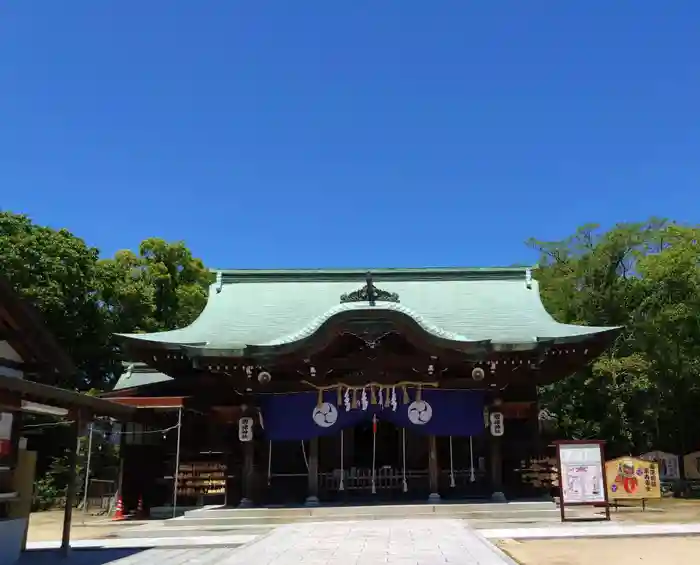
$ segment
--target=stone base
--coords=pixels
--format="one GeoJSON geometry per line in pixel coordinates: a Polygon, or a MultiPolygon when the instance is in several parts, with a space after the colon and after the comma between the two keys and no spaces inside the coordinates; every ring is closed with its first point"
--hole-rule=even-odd
{"type": "Polygon", "coordinates": [[[305,501],[305,506],[310,507],[312,507],[319,506],[320,502],[317,496],[308,496],[305,501]]]}
{"type": "Polygon", "coordinates": [[[507,502],[507,500],[503,492],[497,491],[499,492],[494,492],[491,497],[492,502],[507,502]]]}
{"type": "Polygon", "coordinates": [[[244,509],[245,508],[250,508],[254,505],[253,504],[251,500],[245,497],[241,499],[239,503],[238,508],[244,509]]]}
{"type": "Polygon", "coordinates": [[[438,504],[441,502],[441,498],[439,494],[437,493],[431,493],[428,498],[428,503],[433,504],[438,504]]]}

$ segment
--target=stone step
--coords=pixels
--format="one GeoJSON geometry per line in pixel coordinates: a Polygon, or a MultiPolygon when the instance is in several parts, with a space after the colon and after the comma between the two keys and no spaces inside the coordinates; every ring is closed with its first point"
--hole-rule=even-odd
{"type": "Polygon", "coordinates": [[[474,503],[460,504],[446,503],[434,505],[430,504],[395,505],[335,506],[263,508],[221,508],[186,512],[183,519],[232,518],[293,518],[310,517],[334,519],[338,517],[361,517],[384,516],[399,517],[432,514],[448,517],[491,514],[496,517],[501,517],[512,513],[519,514],[523,512],[536,513],[556,511],[556,505],[551,502],[515,502],[511,503],[474,503]]]}
{"type": "Polygon", "coordinates": [[[276,526],[255,525],[240,525],[236,526],[224,525],[211,525],[204,527],[197,525],[180,525],[176,526],[143,527],[131,528],[126,528],[109,537],[124,539],[147,539],[199,537],[222,536],[249,536],[251,540],[268,533],[273,530],[276,526]]]}
{"type": "Polygon", "coordinates": [[[529,512],[524,511],[520,513],[508,513],[500,512],[439,514],[432,512],[416,512],[400,514],[359,514],[351,515],[347,514],[318,516],[304,515],[281,516],[272,514],[255,516],[228,516],[204,518],[190,518],[168,521],[169,527],[197,526],[205,529],[212,526],[220,526],[237,527],[241,525],[278,525],[294,523],[325,522],[343,522],[359,520],[394,520],[403,518],[440,519],[483,520],[497,521],[501,523],[523,521],[538,522],[548,519],[559,520],[559,511],[551,511],[529,512]]]}

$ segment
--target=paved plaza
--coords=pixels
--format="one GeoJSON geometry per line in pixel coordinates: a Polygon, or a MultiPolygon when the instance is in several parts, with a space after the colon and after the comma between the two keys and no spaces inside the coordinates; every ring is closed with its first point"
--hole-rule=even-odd
{"type": "Polygon", "coordinates": [[[26,553],[20,560],[20,565],[50,565],[61,563],[65,565],[154,565],[162,563],[169,565],[225,565],[229,564],[264,565],[343,565],[386,563],[400,565],[424,565],[443,564],[466,565],[513,565],[511,561],[462,521],[436,519],[408,520],[365,520],[359,521],[285,525],[251,543],[237,549],[228,547],[162,548],[140,550],[120,548],[97,551],[73,551],[69,559],[62,559],[57,553],[37,551],[26,553]]]}

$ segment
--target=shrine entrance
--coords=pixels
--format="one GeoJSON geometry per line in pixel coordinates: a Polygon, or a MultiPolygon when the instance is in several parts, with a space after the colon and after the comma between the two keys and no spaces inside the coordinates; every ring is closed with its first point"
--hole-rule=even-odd
{"type": "Polygon", "coordinates": [[[428,496],[428,438],[405,429],[387,421],[370,421],[359,422],[356,426],[344,429],[337,435],[319,438],[319,494],[321,499],[330,502],[375,502],[423,500],[428,496]]]}
{"type": "Polygon", "coordinates": [[[402,468],[402,453],[401,444],[402,429],[388,422],[383,422],[376,427],[376,438],[373,429],[373,422],[361,422],[354,430],[354,466],[361,468],[382,467],[389,467],[402,468]]]}

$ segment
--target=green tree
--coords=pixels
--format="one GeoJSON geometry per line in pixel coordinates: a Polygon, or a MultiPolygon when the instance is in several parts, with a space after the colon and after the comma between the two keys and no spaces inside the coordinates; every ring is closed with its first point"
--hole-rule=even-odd
{"type": "Polygon", "coordinates": [[[102,285],[100,295],[116,332],[148,332],[168,330],[186,326],[196,318],[206,304],[208,288],[213,276],[204,266],[201,260],[194,258],[184,242],[169,243],[159,238],[151,238],[141,242],[138,255],[128,250],[117,252],[114,258],[100,261],[102,285]]]}
{"type": "Polygon", "coordinates": [[[636,343],[651,361],[651,375],[657,392],[655,421],[656,439],[669,450],[682,453],[697,447],[700,440],[700,427],[695,413],[700,399],[700,246],[700,228],[671,225],[661,233],[654,250],[639,260],[639,270],[644,292],[644,299],[636,321],[637,332],[636,343]]]}
{"type": "Polygon", "coordinates": [[[82,389],[100,385],[104,374],[106,357],[110,355],[107,344],[110,328],[105,322],[97,289],[99,285],[98,251],[65,229],[56,230],[33,223],[27,216],[8,212],[0,212],[0,272],[21,295],[36,306],[41,311],[48,326],[73,359],[80,371],[79,375],[56,382],[49,383],[75,389],[82,389]]]}
{"type": "Polygon", "coordinates": [[[0,212],[0,270],[16,290],[41,311],[48,326],[79,368],[79,374],[53,383],[67,388],[83,390],[108,388],[114,377],[121,369],[119,353],[111,336],[115,333],[162,331],[184,326],[192,322],[204,307],[212,278],[200,259],[195,259],[183,242],[169,243],[159,238],[150,238],[142,242],[137,253],[127,250],[117,252],[113,258],[100,260],[98,251],[65,229],[57,230],[35,224],[25,215],[0,212]]]}
{"type": "Polygon", "coordinates": [[[646,223],[621,224],[606,232],[594,225],[581,227],[572,237],[560,242],[528,242],[542,254],[539,274],[545,306],[560,322],[623,326],[623,331],[611,348],[592,365],[577,374],[542,390],[542,401],[555,416],[561,434],[571,437],[599,437],[608,440],[614,453],[633,453],[655,448],[684,452],[691,447],[691,438],[700,439],[700,430],[691,408],[698,402],[698,380],[700,300],[700,279],[698,247],[700,232],[695,228],[679,227],[654,218],[646,223]]]}

